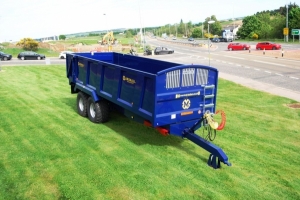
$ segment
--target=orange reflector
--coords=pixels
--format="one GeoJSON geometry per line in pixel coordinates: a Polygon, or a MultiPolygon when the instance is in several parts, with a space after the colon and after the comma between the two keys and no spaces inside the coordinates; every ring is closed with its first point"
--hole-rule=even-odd
{"type": "Polygon", "coordinates": [[[156,127],[156,128],[162,135],[167,136],[168,134],[168,130],[164,128],[160,127],[156,127]]]}
{"type": "Polygon", "coordinates": [[[144,125],[148,127],[151,127],[152,125],[149,121],[145,120],[144,121],[144,125]]]}
{"type": "Polygon", "coordinates": [[[193,111],[189,111],[187,112],[183,112],[182,111],[181,116],[193,114],[193,111]]]}

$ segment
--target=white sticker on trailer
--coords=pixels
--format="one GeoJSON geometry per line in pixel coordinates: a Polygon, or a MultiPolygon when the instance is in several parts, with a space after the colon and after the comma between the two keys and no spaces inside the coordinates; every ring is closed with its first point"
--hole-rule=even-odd
{"type": "Polygon", "coordinates": [[[171,117],[171,119],[176,119],[176,114],[172,114],[171,117]]]}

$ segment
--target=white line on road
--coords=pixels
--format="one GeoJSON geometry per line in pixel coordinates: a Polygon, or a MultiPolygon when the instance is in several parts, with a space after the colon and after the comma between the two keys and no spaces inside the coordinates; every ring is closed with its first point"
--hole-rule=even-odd
{"type": "Polygon", "coordinates": [[[300,78],[295,77],[291,77],[289,78],[296,79],[298,80],[300,78]]]}
{"type": "Polygon", "coordinates": [[[254,70],[259,71],[261,70],[257,68],[253,68],[255,69],[254,70]]]}
{"type": "Polygon", "coordinates": [[[283,76],[282,74],[276,73],[275,72],[276,75],[283,76]]]}
{"type": "Polygon", "coordinates": [[[269,62],[265,62],[257,60],[252,60],[255,62],[263,63],[268,64],[281,66],[285,66],[287,65],[278,64],[269,62]]]}
{"type": "Polygon", "coordinates": [[[244,61],[245,58],[238,57],[230,56],[225,56],[223,57],[227,57],[239,59],[243,59],[244,61]]]}
{"type": "Polygon", "coordinates": [[[270,73],[271,75],[271,72],[269,71],[265,71],[266,73],[270,73]]]}

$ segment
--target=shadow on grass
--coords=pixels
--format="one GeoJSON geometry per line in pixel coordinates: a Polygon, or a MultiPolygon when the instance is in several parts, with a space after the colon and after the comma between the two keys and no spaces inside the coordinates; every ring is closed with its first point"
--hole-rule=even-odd
{"type": "MultiPolygon", "coordinates": [[[[188,139],[172,135],[166,136],[161,135],[155,128],[147,127],[126,117],[117,111],[110,112],[110,117],[108,122],[101,124],[109,128],[118,134],[126,138],[133,143],[137,145],[144,145],[149,144],[147,145],[162,146],[172,146],[176,148],[181,151],[184,151],[190,155],[198,158],[204,162],[208,162],[207,161],[206,155],[200,155],[195,152],[195,148],[202,148],[192,143],[194,142],[189,141],[193,145],[183,145],[183,141],[188,139]]],[[[76,98],[66,98],[61,100],[75,112],[77,113],[76,98]]]]}
{"type": "MultiPolygon", "coordinates": [[[[143,145],[147,144],[157,146],[171,146],[176,148],[181,151],[184,151],[189,154],[200,159],[205,162],[207,162],[207,158],[202,155],[196,154],[194,150],[194,145],[183,145],[183,141],[188,139],[184,139],[180,137],[172,135],[164,136],[159,133],[156,129],[149,127],[144,126],[144,125],[137,122],[133,121],[128,118],[117,112],[112,112],[110,116],[110,120],[108,122],[103,124],[111,129],[115,132],[125,137],[133,143],[137,145],[143,145]]],[[[188,141],[192,144],[194,142],[188,141]]],[[[197,146],[196,148],[202,148],[197,146]]]]}

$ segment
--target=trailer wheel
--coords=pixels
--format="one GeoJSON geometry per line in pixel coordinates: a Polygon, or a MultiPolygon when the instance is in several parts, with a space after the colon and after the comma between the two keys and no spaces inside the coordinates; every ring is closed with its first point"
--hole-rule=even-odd
{"type": "Polygon", "coordinates": [[[94,123],[103,123],[107,121],[108,121],[109,115],[109,106],[107,102],[103,100],[96,102],[95,103],[91,96],[90,98],[89,96],[88,101],[88,109],[87,111],[89,120],[94,123]]]}
{"type": "Polygon", "coordinates": [[[87,105],[88,95],[84,94],[86,93],[80,92],[79,92],[77,96],[77,108],[78,114],[82,116],[83,117],[87,117],[87,105]]]}

